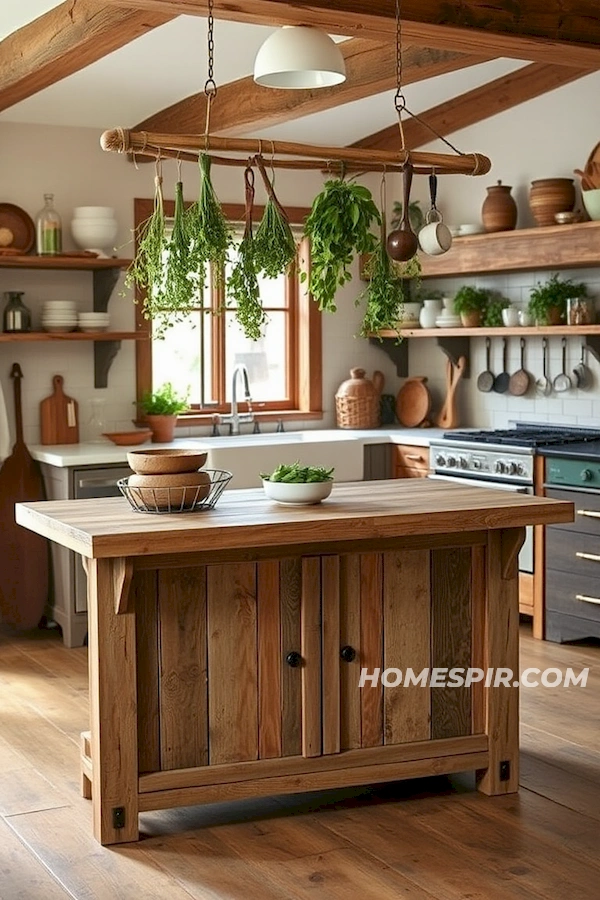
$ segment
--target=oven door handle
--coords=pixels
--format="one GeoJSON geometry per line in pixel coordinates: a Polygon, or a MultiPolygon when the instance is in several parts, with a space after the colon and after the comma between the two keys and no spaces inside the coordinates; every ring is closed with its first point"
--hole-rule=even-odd
{"type": "Polygon", "coordinates": [[[600,555],[577,551],[575,554],[577,558],[590,561],[600,562],[600,555]]]}
{"type": "Polygon", "coordinates": [[[579,594],[576,594],[575,599],[584,602],[597,605],[600,605],[600,598],[597,598],[579,594]]]}
{"type": "Polygon", "coordinates": [[[579,509],[577,511],[577,515],[593,518],[600,518],[600,512],[592,511],[591,510],[579,509]]]}

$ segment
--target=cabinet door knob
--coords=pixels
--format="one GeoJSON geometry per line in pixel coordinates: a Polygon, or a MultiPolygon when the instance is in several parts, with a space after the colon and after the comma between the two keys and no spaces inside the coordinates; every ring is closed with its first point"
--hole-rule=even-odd
{"type": "Polygon", "coordinates": [[[288,665],[293,668],[301,666],[302,661],[302,657],[300,653],[296,651],[291,651],[286,655],[285,660],[288,665]]]}
{"type": "Polygon", "coordinates": [[[356,656],[356,651],[351,645],[347,645],[342,647],[340,651],[340,655],[342,660],[349,663],[355,660],[356,656]]]}

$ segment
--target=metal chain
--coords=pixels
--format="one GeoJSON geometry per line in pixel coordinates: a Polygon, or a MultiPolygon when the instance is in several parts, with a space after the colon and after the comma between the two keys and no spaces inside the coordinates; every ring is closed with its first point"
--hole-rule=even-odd
{"type": "Polygon", "coordinates": [[[402,52],[402,36],[401,13],[400,4],[402,0],[395,0],[396,38],[396,92],[394,100],[395,107],[400,115],[405,106],[405,99],[402,90],[403,67],[402,52]]]}
{"type": "Polygon", "coordinates": [[[204,88],[205,95],[210,98],[215,96],[217,92],[217,86],[214,77],[214,19],[213,14],[214,0],[209,0],[208,7],[208,27],[207,34],[208,62],[207,79],[204,88]]]}

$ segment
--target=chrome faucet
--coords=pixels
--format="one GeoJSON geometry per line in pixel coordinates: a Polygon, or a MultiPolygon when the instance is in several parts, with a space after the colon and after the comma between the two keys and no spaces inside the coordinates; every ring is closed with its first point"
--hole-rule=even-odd
{"type": "Polygon", "coordinates": [[[239,427],[241,423],[249,423],[254,421],[254,414],[251,409],[251,395],[250,391],[248,370],[244,364],[239,364],[233,369],[231,395],[231,414],[222,416],[221,423],[230,423],[230,435],[239,435],[241,431],[239,427]],[[246,413],[238,413],[237,387],[238,376],[242,378],[244,393],[244,397],[248,404],[250,410],[246,413]]]}

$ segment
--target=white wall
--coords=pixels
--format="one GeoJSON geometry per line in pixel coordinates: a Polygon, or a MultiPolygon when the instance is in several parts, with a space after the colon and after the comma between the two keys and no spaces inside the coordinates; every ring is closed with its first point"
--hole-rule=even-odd
{"type": "MultiPolygon", "coordinates": [[[[0,200],[21,205],[34,219],[46,191],[55,193],[55,206],[63,218],[64,249],[75,249],[68,230],[74,206],[105,205],[114,207],[120,228],[116,244],[120,257],[132,256],[133,198],[152,196],[154,165],[140,165],[138,170],[122,156],[101,151],[97,130],[0,123],[2,162],[0,169],[0,200]]],[[[65,376],[65,391],[80,402],[81,439],[87,438],[85,425],[90,415],[90,400],[95,397],[105,398],[108,429],[130,428],[135,394],[135,356],[133,342],[124,342],[110,370],[108,389],[96,390],[93,384],[93,343],[57,343],[0,344],[0,384],[5,392],[10,422],[14,423],[10,369],[13,362],[19,362],[24,372],[23,392],[26,442],[39,442],[39,401],[52,392],[52,376],[59,373],[65,376]]],[[[387,389],[395,394],[400,384],[391,361],[379,349],[356,337],[362,313],[354,307],[354,299],[364,286],[356,277],[339,295],[338,314],[323,317],[323,397],[325,416],[322,425],[334,426],[334,393],[352,366],[361,365],[369,372],[378,367],[386,374],[387,389]]],[[[44,299],[76,299],[81,308],[92,309],[92,279],[89,273],[46,272],[0,269],[0,292],[21,289],[38,325],[44,299]]],[[[283,205],[309,205],[323,182],[319,173],[277,173],[277,190],[283,205]]],[[[223,202],[241,202],[243,198],[242,170],[213,169],[216,191],[223,202]]],[[[110,303],[111,327],[117,330],[134,330],[134,308],[131,298],[120,296],[122,285],[117,286],[110,303]]],[[[196,197],[198,182],[195,164],[182,165],[186,197],[196,197]]],[[[171,198],[177,170],[172,161],[164,164],[165,195],[171,198]]],[[[288,423],[314,428],[321,422],[288,423]]]]}

